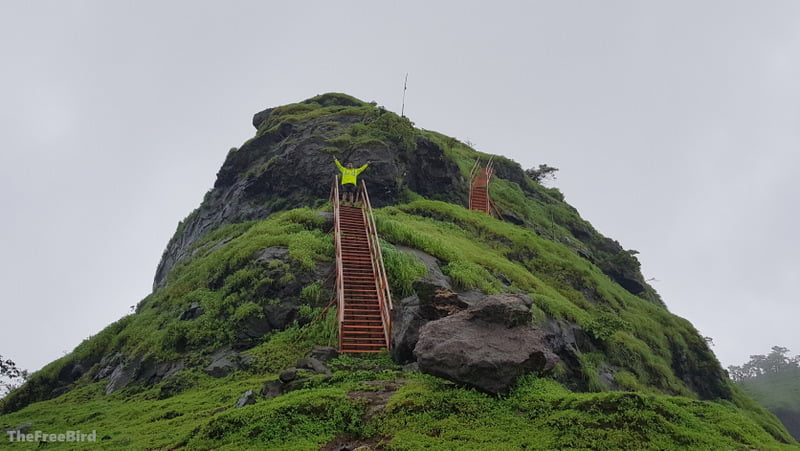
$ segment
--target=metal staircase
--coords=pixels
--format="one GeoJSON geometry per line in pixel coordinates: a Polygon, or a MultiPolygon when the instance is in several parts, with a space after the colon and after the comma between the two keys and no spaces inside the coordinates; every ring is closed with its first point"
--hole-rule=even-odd
{"type": "Polygon", "coordinates": [[[488,189],[491,178],[493,174],[493,168],[491,158],[485,167],[480,167],[480,160],[477,160],[470,174],[470,184],[469,209],[472,210],[482,211],[491,215],[493,205],[490,198],[488,189]]]}
{"type": "Polygon", "coordinates": [[[339,347],[341,353],[354,353],[377,352],[390,347],[392,302],[371,207],[366,187],[362,180],[358,191],[356,205],[341,205],[338,197],[338,177],[334,182],[332,190],[332,199],[334,207],[334,226],[336,257],[336,291],[339,321],[339,347]]]}

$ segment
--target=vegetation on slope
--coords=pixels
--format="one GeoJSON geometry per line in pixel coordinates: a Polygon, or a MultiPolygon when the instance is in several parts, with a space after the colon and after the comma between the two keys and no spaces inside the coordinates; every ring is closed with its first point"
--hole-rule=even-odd
{"type": "MultiPolygon", "coordinates": [[[[104,449],[251,449],[316,450],[338,438],[372,444],[373,449],[409,450],[420,449],[678,449],[687,450],[726,449],[795,449],[775,438],[731,404],[701,401],[680,397],[629,392],[572,393],[550,379],[531,375],[519,381],[516,388],[506,397],[496,398],[418,373],[391,369],[386,357],[360,362],[345,356],[330,364],[335,370],[332,378],[309,381],[306,388],[237,409],[232,405],[245,390],[258,390],[266,377],[241,372],[220,380],[196,372],[183,376],[192,381],[190,388],[166,398],[167,382],[151,387],[137,387],[104,396],[102,383],[89,384],[56,399],[35,404],[22,411],[2,417],[3,424],[17,424],[34,419],[34,428],[47,431],[75,430],[96,431],[104,449]]],[[[47,448],[72,449],[73,443],[49,443],[47,448]]],[[[291,336],[296,330],[280,333],[291,336]]]]}
{"type": "MultiPolygon", "coordinates": [[[[315,449],[337,437],[372,438],[388,449],[448,448],[452,449],[519,448],[607,448],[638,449],[778,448],[793,441],[775,418],[729,384],[706,343],[689,322],[668,312],[656,293],[643,282],[634,253],[601,236],[570,207],[557,189],[541,187],[510,160],[494,156],[496,175],[491,195],[515,223],[504,222],[447,201],[428,199],[405,186],[405,202],[379,209],[375,213],[394,295],[400,297],[414,293],[411,281],[425,274],[426,266],[393,246],[409,246],[434,256],[459,290],[526,293],[534,300],[533,317],[535,322],[560,321],[578,326],[589,339],[580,357],[581,371],[576,379],[562,371],[525,377],[508,397],[495,398],[414,372],[404,372],[379,356],[378,369],[366,370],[343,357],[335,365],[332,379],[313,378],[304,389],[238,409],[232,408],[244,390],[255,390],[308,352],[313,345],[336,343],[336,318],[322,312],[331,297],[329,276],[333,252],[328,211],[305,208],[273,213],[267,219],[225,224],[193,242],[186,257],[177,261],[154,292],[139,304],[135,314],[126,316],[32,376],[27,383],[0,403],[0,425],[10,428],[30,420],[40,430],[96,429],[109,448],[252,448],[315,449]],[[158,380],[136,380],[118,390],[108,390],[106,369],[117,355],[146,367],[160,364],[179,365],[182,370],[158,380]],[[215,379],[203,371],[214,351],[233,347],[243,360],[236,371],[215,379]],[[262,324],[273,309],[294,314],[292,321],[255,336],[242,333],[262,324]],[[383,390],[392,383],[385,407],[376,409],[367,393],[383,390]],[[190,305],[200,315],[185,316],[190,305]]],[[[414,153],[420,136],[438,145],[466,177],[477,156],[485,156],[451,138],[413,128],[408,120],[344,95],[323,95],[303,103],[276,108],[258,125],[257,140],[272,136],[293,139],[288,131],[314,119],[315,126],[324,126],[328,114],[352,118],[342,133],[338,125],[319,135],[331,150],[367,145],[414,153]]],[[[230,157],[219,177],[248,177],[247,158],[230,157]]],[[[259,165],[278,164],[268,158],[259,165]]]]}

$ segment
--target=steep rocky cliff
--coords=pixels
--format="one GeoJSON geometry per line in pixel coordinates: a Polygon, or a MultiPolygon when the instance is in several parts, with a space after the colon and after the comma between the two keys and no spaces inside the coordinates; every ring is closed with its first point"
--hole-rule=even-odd
{"type": "Polygon", "coordinates": [[[456,164],[445,156],[442,149],[432,141],[416,134],[410,121],[376,107],[342,95],[322,95],[296,105],[268,109],[254,115],[253,122],[258,131],[256,136],[237,149],[232,149],[218,174],[214,186],[198,209],[183,222],[168,245],[156,274],[155,285],[160,283],[174,264],[186,256],[188,250],[197,239],[222,225],[265,218],[273,212],[306,206],[318,206],[327,201],[334,175],[338,173],[332,162],[332,156],[361,165],[372,160],[371,168],[361,177],[369,183],[371,200],[375,207],[398,204],[406,189],[427,197],[461,203],[466,201],[467,185],[456,164]]]}

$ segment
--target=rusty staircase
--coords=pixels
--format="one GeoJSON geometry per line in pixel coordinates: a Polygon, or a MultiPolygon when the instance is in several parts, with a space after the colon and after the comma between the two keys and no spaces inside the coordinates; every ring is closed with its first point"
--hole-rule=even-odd
{"type": "Polygon", "coordinates": [[[391,327],[391,297],[366,186],[362,180],[357,194],[356,205],[341,205],[338,198],[338,178],[334,182],[331,195],[334,207],[334,228],[336,255],[336,291],[339,321],[339,348],[341,353],[360,353],[377,352],[390,347],[391,327]]]}
{"type": "Polygon", "coordinates": [[[485,167],[480,165],[480,159],[478,159],[472,169],[470,175],[469,209],[474,210],[481,211],[491,215],[493,206],[490,198],[488,189],[491,178],[493,174],[493,167],[491,158],[485,167]]]}

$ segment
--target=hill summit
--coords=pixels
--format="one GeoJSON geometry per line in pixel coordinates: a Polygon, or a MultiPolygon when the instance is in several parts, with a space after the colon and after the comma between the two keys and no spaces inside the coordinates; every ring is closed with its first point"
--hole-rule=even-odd
{"type": "Polygon", "coordinates": [[[636,253],[601,235],[568,204],[558,189],[541,186],[513,160],[480,152],[451,137],[416,128],[409,119],[344,94],[328,93],[294,104],[267,109],[254,115],[255,136],[230,152],[200,206],[179,224],[156,270],[153,291],[135,310],[38,372],[0,404],[2,426],[10,430],[95,430],[110,448],[253,448],[313,449],[365,445],[374,449],[577,448],[773,448],[797,444],[777,420],[734,387],[704,340],[687,320],[674,316],[641,275],[636,253]],[[359,165],[372,162],[360,177],[368,187],[394,307],[391,350],[375,355],[339,355],[336,346],[339,320],[331,307],[335,262],[331,189],[337,171],[332,156],[359,165]],[[490,161],[495,172],[489,187],[496,215],[467,209],[472,168],[490,161]]]}

